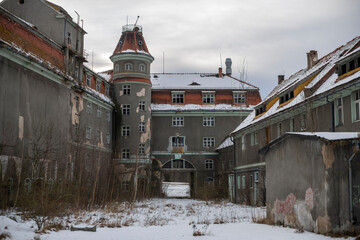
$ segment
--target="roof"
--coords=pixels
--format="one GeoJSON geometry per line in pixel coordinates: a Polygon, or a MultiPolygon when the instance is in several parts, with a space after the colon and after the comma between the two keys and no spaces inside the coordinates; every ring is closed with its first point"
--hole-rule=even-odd
{"type": "Polygon", "coordinates": [[[249,107],[226,104],[211,104],[207,105],[193,104],[175,105],[177,104],[156,104],[152,103],[151,106],[152,111],[202,111],[200,110],[207,111],[238,111],[242,110],[245,111],[249,111],[253,110],[253,106],[247,106],[249,107]]]}
{"type": "Polygon", "coordinates": [[[250,84],[227,75],[223,75],[223,77],[219,77],[217,74],[211,73],[151,73],[152,90],[184,90],[188,89],[209,90],[219,89],[246,90],[258,90],[258,88],[250,84]]]}
{"type": "Polygon", "coordinates": [[[216,150],[220,150],[228,147],[233,146],[233,140],[232,142],[231,137],[227,137],[220,145],[216,150]]]}
{"type": "Polygon", "coordinates": [[[121,53],[138,53],[152,56],[149,52],[143,36],[142,31],[139,31],[140,26],[135,25],[131,28],[126,27],[131,25],[127,25],[125,26],[127,30],[122,32],[122,34],[115,49],[113,53],[113,55],[121,53]]]}
{"type": "Polygon", "coordinates": [[[360,132],[288,132],[286,133],[285,133],[279,137],[273,140],[267,145],[259,150],[260,153],[264,154],[268,151],[270,147],[281,141],[287,137],[291,136],[308,137],[306,138],[320,139],[326,141],[335,141],[350,140],[357,139],[355,140],[360,140],[360,132]]]}
{"type": "Polygon", "coordinates": [[[262,105],[271,104],[265,113],[256,117],[255,112],[256,107],[253,112],[248,115],[248,117],[232,132],[235,133],[261,121],[269,118],[281,112],[283,112],[297,105],[299,105],[309,99],[319,96],[324,93],[360,78],[360,71],[359,71],[340,79],[335,70],[338,60],[351,55],[356,51],[360,51],[359,45],[360,41],[360,36],[350,41],[346,44],[336,49],[332,52],[321,58],[312,68],[299,70],[299,71],[292,75],[274,88],[268,96],[261,102],[257,106],[262,105]],[[309,81],[292,100],[280,105],[279,98],[278,96],[305,83],[307,81],[309,81]],[[304,94],[306,90],[308,94],[304,94]]]}

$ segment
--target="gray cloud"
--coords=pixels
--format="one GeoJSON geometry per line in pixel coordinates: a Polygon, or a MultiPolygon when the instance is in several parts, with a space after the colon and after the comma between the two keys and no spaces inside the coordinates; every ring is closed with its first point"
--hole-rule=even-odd
{"type": "Polygon", "coordinates": [[[101,1],[91,0],[52,0],[57,4],[61,5],[75,18],[74,10],[80,13],[81,17],[84,21],[84,27],[88,34],[85,39],[85,47],[89,50],[94,50],[94,71],[102,71],[112,68],[110,57],[121,34],[121,29],[129,15],[129,23],[134,23],[137,15],[141,16],[139,24],[143,26],[144,35],[149,49],[155,60],[152,66],[152,72],[163,72],[163,52],[165,52],[165,72],[215,72],[220,65],[220,52],[224,63],[226,57],[231,57],[233,62],[233,75],[239,76],[238,69],[246,57],[248,68],[248,81],[260,87],[262,97],[269,93],[277,82],[277,74],[284,74],[288,76],[306,66],[306,52],[312,49],[318,50],[320,57],[328,53],[358,35],[360,19],[360,4],[358,0],[304,0],[300,1],[290,0],[225,0],[221,1],[207,0],[185,0],[181,1],[163,0],[151,0],[125,1],[105,0],[101,1]]]}

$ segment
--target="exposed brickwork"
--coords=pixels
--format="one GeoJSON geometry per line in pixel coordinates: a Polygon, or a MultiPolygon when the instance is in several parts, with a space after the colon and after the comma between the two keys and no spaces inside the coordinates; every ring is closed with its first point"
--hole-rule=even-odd
{"type": "Polygon", "coordinates": [[[149,79],[141,78],[136,78],[126,77],[128,78],[124,78],[113,80],[114,83],[121,82],[126,82],[131,81],[142,82],[146,83],[151,84],[151,81],[149,79]]]}
{"type": "Polygon", "coordinates": [[[45,40],[35,34],[30,30],[11,19],[3,15],[0,15],[0,35],[1,39],[9,43],[13,43],[24,50],[30,52],[45,61],[50,63],[55,66],[61,70],[65,71],[64,55],[61,50],[56,48],[45,40]]]}
{"type": "Polygon", "coordinates": [[[132,50],[136,52],[141,51],[143,51],[149,54],[150,54],[146,45],[145,41],[141,32],[137,32],[133,31],[134,32],[126,32],[126,34],[123,33],[115,49],[113,54],[121,53],[122,52],[128,50],[132,50]],[[142,44],[139,44],[140,40],[142,44]]]}

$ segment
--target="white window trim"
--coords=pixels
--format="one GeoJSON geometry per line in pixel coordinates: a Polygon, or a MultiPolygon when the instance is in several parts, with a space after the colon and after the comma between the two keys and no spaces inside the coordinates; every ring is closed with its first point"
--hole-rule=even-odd
{"type": "Polygon", "coordinates": [[[183,127],[184,125],[184,117],[172,117],[172,126],[175,127],[183,127]]]}
{"type": "Polygon", "coordinates": [[[215,147],[215,137],[203,137],[203,147],[206,148],[210,148],[215,147]]]}
{"type": "Polygon", "coordinates": [[[357,118],[356,120],[356,106],[358,103],[359,113],[360,111],[360,89],[355,91],[351,94],[351,108],[352,122],[359,122],[360,120],[360,115],[358,120],[357,118]],[[359,99],[358,100],[354,99],[356,98],[356,93],[358,93],[359,97],[359,99]]]}
{"type": "MultiPolygon", "coordinates": [[[[336,98],[334,101],[334,115],[335,125],[336,127],[344,125],[344,111],[343,98],[336,98]],[[340,109],[341,111],[341,123],[340,120],[339,115],[338,113],[340,109]],[[339,99],[340,101],[340,106],[338,103],[339,99]]],[[[360,100],[359,101],[360,103],[360,100]]]]}
{"type": "Polygon", "coordinates": [[[207,127],[211,127],[215,126],[215,117],[203,117],[203,126],[207,127]],[[208,124],[209,123],[211,124],[208,124]]]}

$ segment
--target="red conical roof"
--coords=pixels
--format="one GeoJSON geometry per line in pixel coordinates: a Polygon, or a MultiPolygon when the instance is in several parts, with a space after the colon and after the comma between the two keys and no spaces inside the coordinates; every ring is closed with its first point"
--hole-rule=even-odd
{"type": "Polygon", "coordinates": [[[132,53],[132,52],[145,54],[150,55],[143,36],[142,31],[140,26],[132,25],[127,25],[123,27],[123,31],[119,41],[114,51],[113,55],[121,53],[132,53]]]}

